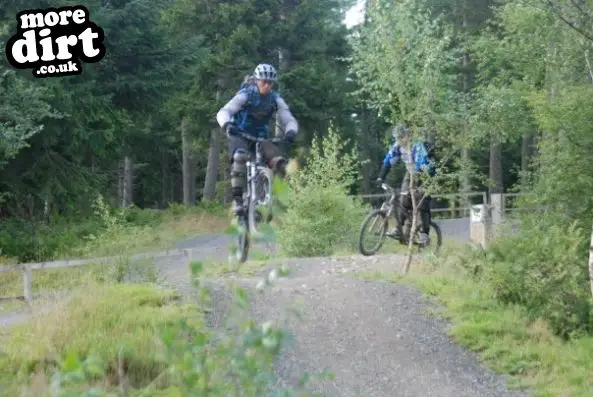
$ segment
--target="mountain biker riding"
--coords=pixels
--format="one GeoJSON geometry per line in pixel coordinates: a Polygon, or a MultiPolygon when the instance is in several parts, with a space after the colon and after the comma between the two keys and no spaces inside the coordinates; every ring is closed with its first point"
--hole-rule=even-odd
{"type": "MultiPolygon", "coordinates": [[[[254,143],[236,134],[240,130],[256,138],[268,138],[268,123],[276,112],[283,130],[285,131],[284,140],[288,146],[292,143],[298,131],[298,124],[285,101],[277,91],[272,90],[274,84],[278,78],[277,72],[273,66],[268,64],[260,64],[254,69],[254,74],[246,79],[234,97],[218,111],[216,118],[218,123],[226,133],[228,140],[229,161],[231,162],[231,182],[233,198],[233,210],[237,216],[243,213],[243,192],[247,184],[247,173],[246,162],[248,158],[248,150],[254,147],[254,143]]],[[[280,176],[284,176],[287,160],[277,146],[265,140],[261,145],[264,159],[270,168],[280,176]]]]}
{"type": "MultiPolygon", "coordinates": [[[[402,237],[402,226],[405,221],[406,213],[406,209],[411,209],[412,205],[409,187],[410,170],[408,168],[408,142],[410,138],[409,129],[405,126],[401,125],[393,128],[392,133],[395,140],[394,144],[385,155],[381,170],[377,179],[377,184],[382,184],[391,167],[401,160],[406,164],[406,173],[402,181],[400,193],[401,205],[396,212],[397,227],[385,234],[398,239],[402,237]]],[[[435,169],[434,164],[430,158],[427,146],[424,142],[418,142],[411,146],[413,165],[416,172],[422,172],[426,171],[431,177],[435,175],[435,169]]],[[[421,232],[417,239],[417,243],[422,244],[428,244],[431,218],[430,207],[430,196],[426,195],[419,208],[421,219],[421,232]]],[[[422,198],[421,182],[419,175],[414,178],[417,200],[422,198]]]]}

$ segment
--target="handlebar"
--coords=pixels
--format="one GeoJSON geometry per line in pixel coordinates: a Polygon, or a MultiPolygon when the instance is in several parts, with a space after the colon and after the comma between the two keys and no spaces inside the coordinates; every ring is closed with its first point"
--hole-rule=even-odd
{"type": "Polygon", "coordinates": [[[285,140],[282,138],[276,138],[278,137],[272,138],[261,138],[255,137],[247,133],[242,130],[237,130],[237,135],[247,140],[258,142],[269,141],[275,144],[283,142],[285,140]]]}
{"type": "Polygon", "coordinates": [[[382,189],[387,192],[391,194],[395,191],[394,189],[385,183],[382,183],[381,186],[382,189]]]}

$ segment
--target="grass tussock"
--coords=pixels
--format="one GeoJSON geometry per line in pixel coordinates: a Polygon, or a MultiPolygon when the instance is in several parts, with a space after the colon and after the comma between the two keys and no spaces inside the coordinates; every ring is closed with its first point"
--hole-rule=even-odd
{"type": "Polygon", "coordinates": [[[377,279],[386,279],[399,283],[410,283],[418,288],[423,294],[439,303],[432,312],[449,320],[448,333],[455,341],[477,353],[482,361],[497,372],[508,375],[509,386],[513,388],[529,388],[535,397],[555,397],[559,396],[584,397],[593,395],[593,365],[590,358],[593,354],[593,336],[583,336],[567,339],[557,335],[554,328],[544,317],[532,317],[525,306],[500,302],[496,288],[489,280],[478,276],[476,268],[476,258],[484,257],[485,253],[455,244],[443,246],[442,255],[415,262],[408,275],[392,274],[366,274],[361,277],[377,279]]]}
{"type": "Polygon", "coordinates": [[[73,354],[82,359],[94,356],[108,364],[106,381],[115,380],[118,366],[122,364],[131,385],[140,386],[155,378],[167,364],[158,339],[159,330],[182,319],[201,327],[202,322],[201,311],[194,305],[182,305],[177,302],[179,295],[174,291],[158,289],[151,285],[135,284],[89,285],[82,290],[78,290],[72,296],[35,316],[25,323],[15,326],[1,336],[2,353],[0,357],[0,382],[15,387],[19,378],[14,375],[26,376],[30,374],[48,374],[60,364],[60,358],[73,354]]]}

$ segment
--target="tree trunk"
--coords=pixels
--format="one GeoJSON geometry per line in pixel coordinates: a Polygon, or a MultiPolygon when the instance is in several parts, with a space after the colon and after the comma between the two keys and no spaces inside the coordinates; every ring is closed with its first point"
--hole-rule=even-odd
{"type": "Polygon", "coordinates": [[[183,186],[183,201],[184,205],[189,206],[193,205],[195,202],[194,185],[195,187],[193,163],[193,151],[190,133],[189,130],[189,121],[187,117],[184,117],[181,122],[182,152],[182,164],[183,186]]]}
{"type": "Polygon", "coordinates": [[[197,161],[193,147],[193,140],[190,140],[190,171],[191,175],[190,184],[190,194],[192,206],[196,203],[197,197],[197,183],[196,179],[197,161]]]}
{"type": "Polygon", "coordinates": [[[363,194],[369,194],[371,189],[371,182],[373,171],[378,172],[375,170],[376,166],[371,160],[371,148],[372,138],[365,133],[372,130],[369,127],[369,114],[363,107],[360,114],[361,122],[359,128],[358,135],[359,135],[358,139],[361,149],[360,153],[362,161],[369,160],[362,165],[362,173],[361,188],[363,194]]]}
{"type": "Polygon", "coordinates": [[[51,212],[51,208],[49,195],[48,194],[44,200],[44,202],[43,219],[45,223],[49,223],[50,219],[51,212]]]}
{"type": "Polygon", "coordinates": [[[412,151],[410,142],[407,143],[407,152],[409,153],[406,167],[409,174],[409,192],[412,204],[412,215],[410,232],[408,236],[408,250],[404,268],[404,274],[408,274],[413,257],[413,246],[416,227],[418,220],[418,204],[416,201],[416,190],[415,186],[416,180],[414,161],[411,155],[412,151]]]}
{"type": "Polygon", "coordinates": [[[216,187],[219,165],[221,137],[221,133],[219,128],[212,128],[211,135],[209,153],[203,193],[203,200],[213,200],[216,195],[216,187]]]}
{"type": "Polygon", "coordinates": [[[177,183],[178,181],[178,175],[176,171],[175,173],[171,173],[169,179],[170,183],[169,184],[169,194],[170,200],[174,202],[178,201],[178,197],[179,197],[178,193],[178,189],[179,183],[177,183]]]}
{"type": "Polygon", "coordinates": [[[121,204],[122,208],[127,207],[133,203],[133,162],[130,156],[125,156],[123,162],[122,194],[122,199],[121,204]]]}
{"type": "Polygon", "coordinates": [[[118,160],[116,165],[117,185],[117,202],[120,206],[123,200],[123,181],[124,177],[123,176],[123,168],[122,161],[118,160]]]}
{"type": "Polygon", "coordinates": [[[525,135],[522,137],[521,158],[521,170],[526,171],[529,169],[530,161],[533,153],[534,139],[532,136],[525,135]]]}
{"type": "MultiPolygon", "coordinates": [[[[210,145],[207,166],[202,199],[206,201],[213,200],[216,195],[216,185],[218,178],[218,174],[220,158],[221,133],[218,126],[211,130],[210,145]]],[[[220,88],[216,92],[216,100],[218,104],[220,97],[220,88]]]]}
{"type": "Polygon", "coordinates": [[[161,208],[163,209],[167,208],[167,206],[170,200],[169,191],[169,160],[167,151],[163,149],[161,156],[161,208]]]}
{"type": "Polygon", "coordinates": [[[492,139],[490,146],[489,171],[489,177],[494,184],[493,186],[489,188],[489,193],[502,193],[503,189],[502,172],[502,146],[500,142],[496,139],[492,139]]]}
{"type": "MultiPolygon", "coordinates": [[[[469,92],[470,88],[469,73],[468,69],[469,65],[469,54],[465,53],[463,56],[463,92],[465,93],[469,92]]],[[[471,182],[467,171],[463,171],[461,177],[460,185],[461,185],[461,193],[468,193],[471,189],[471,182]]],[[[464,164],[468,164],[470,159],[469,148],[463,148],[461,153],[464,164]]],[[[461,207],[465,208],[469,207],[471,202],[468,196],[463,195],[460,199],[461,207]]],[[[467,17],[467,10],[464,9],[462,19],[462,28],[464,32],[467,31],[468,26],[467,17]]],[[[465,109],[467,115],[468,109],[465,109]]],[[[462,216],[466,214],[461,213],[462,216]]]]}
{"type": "Polygon", "coordinates": [[[590,281],[590,286],[592,295],[593,297],[593,231],[592,231],[590,243],[589,259],[588,264],[589,273],[590,281]]]}
{"type": "MultiPolygon", "coordinates": [[[[278,70],[279,74],[284,71],[286,70],[286,60],[285,56],[286,56],[285,52],[286,51],[279,47],[278,52],[278,70]]],[[[282,137],[284,132],[281,125],[280,120],[278,116],[278,113],[276,113],[275,120],[275,137],[282,137]]],[[[284,20],[284,16],[282,14],[279,19],[284,20]]]]}

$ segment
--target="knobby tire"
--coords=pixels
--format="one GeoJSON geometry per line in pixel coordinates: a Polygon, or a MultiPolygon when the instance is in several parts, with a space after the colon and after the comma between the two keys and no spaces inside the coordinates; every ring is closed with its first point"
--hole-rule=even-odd
{"type": "Polygon", "coordinates": [[[433,252],[434,254],[438,253],[439,250],[442,244],[442,233],[440,227],[435,223],[431,221],[430,224],[431,229],[432,227],[432,233],[430,233],[431,239],[431,245],[434,240],[433,238],[436,234],[436,245],[433,252]]]}
{"type": "MultiPolygon", "coordinates": [[[[238,217],[237,216],[238,224],[237,249],[236,254],[236,258],[239,263],[243,263],[247,260],[251,241],[249,219],[249,215],[242,215],[238,217]]],[[[251,202],[248,204],[251,205],[251,202]]]]}
{"type": "Polygon", "coordinates": [[[386,238],[386,234],[388,226],[388,219],[387,215],[384,210],[380,209],[375,209],[368,215],[361,226],[358,243],[360,254],[367,256],[372,256],[380,250],[384,243],[386,238]],[[366,234],[368,225],[373,225],[372,221],[376,219],[383,223],[383,228],[379,238],[379,243],[372,249],[367,249],[364,245],[364,238],[366,234]]]}
{"type": "MultiPolygon", "coordinates": [[[[257,214],[258,202],[260,198],[258,198],[258,201],[250,200],[248,208],[248,218],[249,230],[252,235],[256,235],[258,231],[257,224],[258,226],[257,218],[256,220],[257,214]]],[[[262,182],[259,178],[263,178],[263,184],[264,183],[270,196],[270,200],[267,206],[267,212],[271,215],[272,207],[272,182],[271,171],[266,169],[261,171],[257,177],[256,185],[262,182]]],[[[265,222],[266,221],[261,213],[262,217],[261,221],[265,222]]]]}

